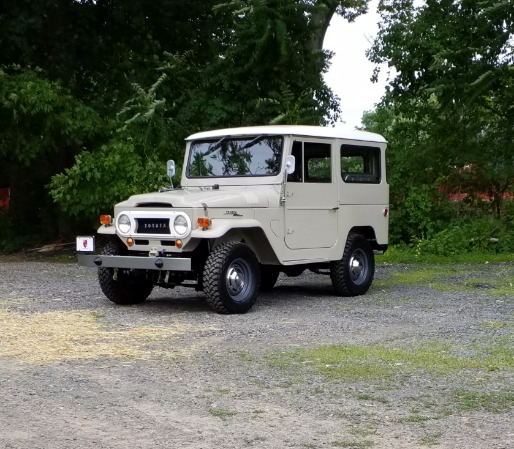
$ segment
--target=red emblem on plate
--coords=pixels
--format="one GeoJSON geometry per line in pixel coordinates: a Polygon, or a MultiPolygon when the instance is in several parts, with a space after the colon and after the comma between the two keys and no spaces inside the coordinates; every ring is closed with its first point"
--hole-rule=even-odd
{"type": "Polygon", "coordinates": [[[88,244],[88,243],[87,239],[84,239],[83,242],[83,247],[86,248],[87,248],[88,244]]]}

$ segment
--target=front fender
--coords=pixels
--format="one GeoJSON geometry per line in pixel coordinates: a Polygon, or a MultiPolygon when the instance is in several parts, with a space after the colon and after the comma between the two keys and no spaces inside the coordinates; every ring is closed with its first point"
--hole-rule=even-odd
{"type": "Polygon", "coordinates": [[[110,235],[116,235],[116,227],[112,225],[103,225],[97,230],[97,234],[110,235]]]}
{"type": "Polygon", "coordinates": [[[224,235],[232,229],[251,228],[262,228],[261,223],[254,219],[213,219],[211,228],[205,230],[198,228],[191,232],[191,238],[208,239],[218,238],[224,235]]]}

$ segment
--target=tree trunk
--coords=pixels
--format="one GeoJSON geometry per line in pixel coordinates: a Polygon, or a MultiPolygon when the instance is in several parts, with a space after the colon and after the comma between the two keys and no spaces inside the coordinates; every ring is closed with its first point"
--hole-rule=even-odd
{"type": "Polygon", "coordinates": [[[316,4],[315,12],[312,15],[312,24],[317,33],[314,34],[311,43],[311,47],[313,51],[322,51],[324,39],[331,20],[336,11],[339,1],[329,0],[319,0],[316,4]]]}

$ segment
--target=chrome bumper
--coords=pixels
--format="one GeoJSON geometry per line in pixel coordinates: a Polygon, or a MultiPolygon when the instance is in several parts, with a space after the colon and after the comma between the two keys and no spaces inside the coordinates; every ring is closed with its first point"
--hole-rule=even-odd
{"type": "Polygon", "coordinates": [[[171,271],[191,271],[191,259],[187,258],[146,257],[101,255],[87,254],[78,253],[78,264],[82,266],[92,267],[115,268],[171,271]]]}

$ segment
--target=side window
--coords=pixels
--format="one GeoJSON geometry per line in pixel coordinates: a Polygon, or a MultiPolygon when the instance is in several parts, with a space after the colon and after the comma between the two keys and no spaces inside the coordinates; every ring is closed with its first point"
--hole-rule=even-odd
{"type": "Polygon", "coordinates": [[[304,157],[305,163],[304,170],[305,182],[312,183],[332,183],[331,157],[331,144],[313,143],[306,142],[304,145],[304,157]]]}
{"type": "Polygon", "coordinates": [[[332,183],[331,154],[331,144],[294,141],[291,155],[295,156],[295,172],[288,176],[288,182],[323,183],[332,183]]]}
{"type": "Polygon", "coordinates": [[[343,181],[347,183],[380,183],[381,178],[380,167],[380,149],[376,147],[361,146],[353,145],[341,145],[341,173],[343,181]]]}

